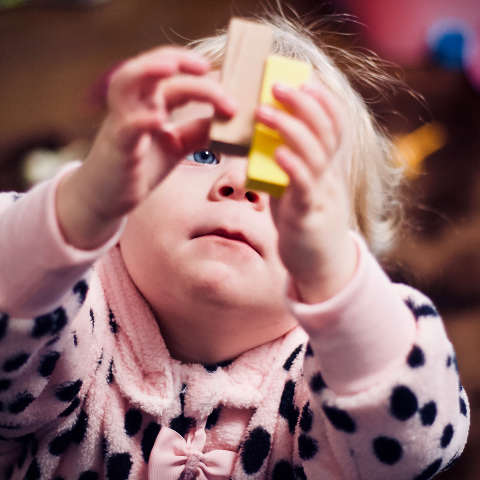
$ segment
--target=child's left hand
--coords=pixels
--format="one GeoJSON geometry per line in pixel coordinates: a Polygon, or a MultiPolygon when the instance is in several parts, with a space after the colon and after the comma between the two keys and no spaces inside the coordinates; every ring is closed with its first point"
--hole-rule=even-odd
{"type": "Polygon", "coordinates": [[[282,84],[276,84],[273,89],[274,97],[286,107],[289,113],[264,105],[257,108],[257,120],[278,131],[284,139],[284,144],[275,151],[275,159],[290,177],[290,183],[281,199],[270,199],[272,214],[279,236],[279,251],[282,261],[293,278],[300,297],[305,303],[318,303],[332,297],[344,287],[352,276],[356,265],[356,248],[348,232],[349,208],[348,192],[344,175],[341,169],[342,155],[346,155],[344,145],[349,139],[340,106],[327,89],[318,83],[308,82],[299,91],[282,84]]]}

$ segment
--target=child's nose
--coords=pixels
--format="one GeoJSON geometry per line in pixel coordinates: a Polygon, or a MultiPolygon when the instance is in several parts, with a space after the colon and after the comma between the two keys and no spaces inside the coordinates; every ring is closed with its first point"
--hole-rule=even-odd
{"type": "Polygon", "coordinates": [[[239,159],[235,164],[230,166],[217,180],[213,188],[212,193],[215,200],[219,200],[228,199],[240,201],[247,201],[263,209],[267,203],[268,195],[245,189],[246,173],[246,164],[245,159],[239,159]]]}

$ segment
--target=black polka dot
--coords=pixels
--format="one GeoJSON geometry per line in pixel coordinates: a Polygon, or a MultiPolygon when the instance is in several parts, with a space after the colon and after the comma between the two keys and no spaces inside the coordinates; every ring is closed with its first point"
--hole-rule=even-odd
{"type": "Polygon", "coordinates": [[[327,417],[333,426],[338,430],[344,431],[348,433],[354,433],[356,430],[356,423],[349,414],[345,411],[341,409],[325,405],[322,407],[327,417]]]}
{"type": "Polygon", "coordinates": [[[219,406],[218,408],[214,409],[208,417],[207,420],[205,428],[208,430],[212,429],[216,424],[218,421],[221,409],[219,406]]]}
{"type": "Polygon", "coordinates": [[[73,413],[80,404],[80,399],[77,397],[75,397],[71,404],[61,413],[59,415],[60,418],[64,418],[67,417],[73,413]]]}
{"type": "Polygon", "coordinates": [[[460,409],[460,413],[466,417],[467,417],[467,407],[466,403],[464,399],[460,397],[459,399],[460,409]]]}
{"type": "Polygon", "coordinates": [[[40,338],[48,334],[57,334],[64,328],[67,323],[67,316],[65,311],[62,307],[56,308],[56,310],[49,314],[37,317],[34,320],[34,327],[31,335],[35,338],[40,338]]]}
{"type": "Polygon", "coordinates": [[[72,331],[74,346],[77,347],[78,345],[78,339],[76,333],[76,331],[74,331],[73,333],[72,331]]]}
{"type": "Polygon", "coordinates": [[[260,426],[249,432],[249,433],[244,443],[240,454],[243,468],[246,474],[249,475],[253,474],[259,471],[263,464],[270,450],[271,440],[271,434],[260,426]]]}
{"type": "Polygon", "coordinates": [[[318,372],[314,375],[313,375],[310,381],[310,387],[313,392],[318,393],[327,387],[320,372],[318,372]]]}
{"type": "Polygon", "coordinates": [[[395,439],[387,437],[381,436],[374,439],[373,444],[373,448],[376,458],[381,462],[390,465],[397,463],[402,457],[403,453],[403,449],[399,442],[395,439]]]}
{"type": "Polygon", "coordinates": [[[272,480],[295,480],[295,476],[293,467],[289,462],[285,460],[280,460],[282,461],[277,462],[274,468],[272,476],[272,480]]]}
{"type": "Polygon", "coordinates": [[[89,287],[85,280],[81,280],[73,287],[73,291],[77,296],[80,304],[83,304],[85,300],[89,287]]]}
{"type": "Polygon", "coordinates": [[[8,315],[4,313],[0,313],[0,340],[2,340],[5,336],[8,329],[9,317],[8,315]]]}
{"type": "Polygon", "coordinates": [[[24,411],[35,399],[33,395],[27,392],[22,393],[18,394],[13,402],[9,404],[8,409],[10,413],[14,414],[18,414],[24,411]]]}
{"type": "Polygon", "coordinates": [[[432,478],[438,471],[439,470],[442,463],[442,459],[440,458],[436,460],[431,464],[419,475],[414,478],[414,480],[428,480],[432,478]]]}
{"type": "Polygon", "coordinates": [[[203,365],[203,366],[207,372],[211,373],[215,372],[218,368],[218,365],[216,364],[206,364],[208,365],[203,365]]]}
{"type": "Polygon", "coordinates": [[[92,326],[92,332],[93,334],[95,323],[95,319],[94,314],[92,309],[90,309],[89,313],[92,326]]]}
{"type": "Polygon", "coordinates": [[[314,356],[314,353],[312,348],[310,344],[311,343],[307,343],[307,345],[305,355],[307,357],[314,356]]]}
{"type": "Polygon", "coordinates": [[[112,312],[110,308],[109,313],[109,323],[110,329],[113,334],[116,334],[118,330],[118,325],[112,312]]]}
{"type": "Polygon", "coordinates": [[[5,361],[3,368],[4,371],[8,373],[15,371],[19,369],[27,362],[30,357],[30,354],[26,353],[21,353],[11,357],[5,361]]]}
{"type": "Polygon", "coordinates": [[[297,467],[294,469],[296,477],[298,480],[307,480],[307,478],[302,465],[297,467]]]}
{"type": "Polygon", "coordinates": [[[97,473],[90,470],[84,472],[79,476],[79,480],[98,480],[98,473],[97,473]]]}
{"type": "Polygon", "coordinates": [[[143,418],[142,414],[140,410],[135,408],[132,408],[127,411],[125,415],[124,426],[126,434],[131,437],[135,435],[140,430],[143,418]]]}
{"type": "Polygon", "coordinates": [[[427,304],[416,306],[413,300],[409,298],[404,302],[407,306],[412,312],[417,320],[422,316],[425,317],[431,316],[434,317],[439,317],[438,313],[435,308],[431,305],[427,304]]]}
{"type": "Polygon", "coordinates": [[[83,383],[80,379],[73,382],[66,382],[61,385],[57,388],[55,392],[55,396],[61,401],[66,402],[70,402],[76,397],[80,390],[83,383]]]}
{"type": "Polygon", "coordinates": [[[452,363],[458,375],[459,372],[458,361],[456,356],[455,353],[452,357],[452,363]]]}
{"type": "Polygon", "coordinates": [[[183,413],[178,416],[174,418],[170,421],[170,428],[175,431],[180,435],[184,437],[189,430],[194,426],[195,422],[193,418],[186,416],[183,413]]]}
{"type": "Polygon", "coordinates": [[[38,369],[39,374],[44,377],[49,377],[53,372],[58,361],[60,357],[60,353],[55,351],[47,353],[41,360],[38,369]]]}
{"type": "Polygon", "coordinates": [[[395,387],[390,398],[390,409],[392,416],[401,421],[405,421],[412,417],[418,411],[418,403],[417,398],[413,392],[406,386],[395,387]]]}
{"type": "Polygon", "coordinates": [[[440,443],[441,447],[442,448],[446,448],[450,443],[453,437],[454,433],[454,429],[452,425],[450,424],[449,424],[444,428],[440,443]]]}
{"type": "Polygon", "coordinates": [[[423,366],[425,363],[425,355],[423,351],[419,346],[415,345],[414,345],[408,356],[407,361],[408,365],[412,368],[417,368],[423,366]]]}
{"type": "Polygon", "coordinates": [[[290,433],[293,433],[299,416],[299,410],[294,404],[295,384],[292,380],[288,380],[285,384],[280,403],[279,410],[280,415],[288,421],[290,433]]]}
{"type": "Polygon", "coordinates": [[[68,447],[70,443],[71,439],[71,430],[64,432],[59,435],[52,440],[50,442],[48,446],[50,454],[54,456],[59,456],[63,454],[68,447]]]}
{"type": "Polygon", "coordinates": [[[299,424],[302,431],[307,433],[311,430],[313,421],[313,413],[309,408],[309,402],[307,402],[307,404],[303,407],[299,424]]]}
{"type": "Polygon", "coordinates": [[[452,356],[450,355],[448,355],[446,363],[447,368],[449,368],[452,364],[452,356]]]}
{"type": "Polygon", "coordinates": [[[0,392],[2,392],[7,390],[11,387],[12,383],[12,380],[8,379],[1,379],[0,382],[0,392]]]}
{"type": "Polygon", "coordinates": [[[298,449],[299,455],[302,460],[308,460],[314,457],[318,451],[318,445],[316,441],[312,438],[305,434],[301,434],[298,439],[298,449]]]}
{"type": "Polygon", "coordinates": [[[148,463],[151,451],[153,447],[158,434],[161,428],[161,426],[155,422],[151,422],[145,429],[143,435],[141,443],[142,453],[145,462],[148,463]]]}
{"type": "Polygon", "coordinates": [[[41,476],[40,468],[39,467],[37,459],[33,459],[24,477],[24,480],[39,480],[41,476]]]}
{"type": "Polygon", "coordinates": [[[114,480],[127,480],[132,466],[131,456],[127,453],[118,453],[110,456],[107,460],[106,466],[107,472],[107,478],[114,480]]]}
{"type": "Polygon", "coordinates": [[[71,431],[71,437],[72,441],[78,445],[82,442],[85,436],[88,426],[88,414],[83,410],[81,410],[78,417],[77,421],[75,425],[71,431]]]}
{"type": "Polygon", "coordinates": [[[291,354],[284,364],[283,367],[286,371],[289,371],[295,360],[301,351],[303,347],[303,343],[302,345],[299,345],[291,354]]]}
{"type": "Polygon", "coordinates": [[[106,379],[108,385],[112,383],[114,378],[113,373],[113,358],[110,362],[108,371],[106,379]]]}
{"type": "Polygon", "coordinates": [[[420,410],[420,415],[421,421],[424,426],[429,426],[433,424],[436,418],[437,412],[437,407],[435,402],[431,401],[424,405],[420,410]]]}
{"type": "Polygon", "coordinates": [[[229,366],[233,363],[233,358],[232,360],[228,360],[214,364],[203,365],[203,366],[209,373],[213,373],[214,372],[219,368],[225,368],[229,366]]]}

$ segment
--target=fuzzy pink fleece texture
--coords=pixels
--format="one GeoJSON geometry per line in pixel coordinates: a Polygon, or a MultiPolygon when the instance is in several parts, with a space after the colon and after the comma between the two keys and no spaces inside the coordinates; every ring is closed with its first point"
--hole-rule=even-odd
{"type": "Polygon", "coordinates": [[[287,287],[286,302],[300,324],[282,338],[248,351],[230,363],[214,365],[184,364],[171,358],[151,310],[130,279],[117,244],[121,231],[99,250],[85,252],[66,245],[57,226],[54,205],[56,186],[67,170],[18,199],[17,194],[0,194],[0,479],[147,479],[150,454],[159,430],[168,427],[185,436],[195,431],[195,421],[207,418],[205,452],[220,449],[238,453],[231,475],[232,480],[427,479],[453,463],[465,445],[469,424],[468,401],[459,381],[454,352],[437,312],[427,297],[405,285],[392,285],[360,237],[353,234],[360,258],[354,277],[342,292],[320,305],[306,305],[295,301],[292,287],[287,287]]]}

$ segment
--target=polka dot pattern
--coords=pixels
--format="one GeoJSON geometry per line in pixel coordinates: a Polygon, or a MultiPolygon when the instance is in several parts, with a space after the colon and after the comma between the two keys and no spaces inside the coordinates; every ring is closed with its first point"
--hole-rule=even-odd
{"type": "Polygon", "coordinates": [[[291,354],[284,364],[283,367],[286,371],[289,371],[293,364],[293,363],[298,356],[301,351],[302,351],[303,345],[303,344],[297,347],[291,354]]]}
{"type": "Polygon", "coordinates": [[[280,460],[282,461],[277,462],[274,468],[272,476],[272,480],[295,480],[295,475],[293,467],[289,462],[285,460],[280,460]]]}
{"type": "Polygon", "coordinates": [[[107,478],[111,480],[127,480],[129,476],[132,465],[131,457],[129,453],[118,453],[112,455],[107,459],[106,466],[107,474],[107,478]]]}
{"type": "Polygon", "coordinates": [[[429,465],[424,471],[414,478],[414,480],[428,480],[432,478],[438,471],[440,468],[442,463],[442,459],[440,458],[439,458],[429,465]]]}
{"type": "Polygon", "coordinates": [[[324,405],[322,408],[331,424],[338,430],[343,431],[347,433],[355,433],[357,429],[356,423],[350,415],[346,411],[333,406],[324,405]]]}
{"type": "Polygon", "coordinates": [[[257,427],[249,433],[243,445],[243,447],[240,453],[241,460],[244,471],[249,475],[253,474],[259,471],[270,450],[271,442],[271,434],[261,427],[257,427]]]}
{"type": "Polygon", "coordinates": [[[318,444],[316,440],[305,434],[301,434],[298,439],[298,449],[299,455],[302,460],[309,460],[313,458],[317,454],[318,450],[318,444]]]}
{"type": "Polygon", "coordinates": [[[285,385],[282,395],[279,408],[279,412],[282,417],[288,421],[289,429],[290,433],[293,433],[298,420],[299,414],[299,409],[295,406],[294,402],[295,388],[295,384],[292,380],[288,380],[285,385]]]}
{"type": "Polygon", "coordinates": [[[390,400],[390,408],[392,416],[401,421],[405,421],[412,417],[418,411],[418,401],[416,396],[411,389],[405,386],[399,386],[394,388],[390,400]]]}
{"type": "Polygon", "coordinates": [[[49,335],[53,335],[58,333],[64,328],[67,323],[67,315],[65,310],[63,307],[59,307],[51,313],[49,314],[37,317],[34,320],[34,327],[32,333],[32,337],[36,338],[40,338],[49,335]]]}
{"type": "Polygon", "coordinates": [[[393,465],[397,463],[402,457],[403,453],[403,449],[401,445],[397,439],[381,436],[374,439],[373,444],[373,450],[376,457],[379,461],[385,464],[389,465],[393,465]]]}
{"type": "Polygon", "coordinates": [[[161,427],[158,423],[154,422],[150,422],[144,431],[141,442],[141,448],[144,461],[148,463],[151,451],[153,447],[158,434],[160,431],[161,427]]]}
{"type": "Polygon", "coordinates": [[[413,368],[418,368],[424,366],[425,362],[425,354],[422,349],[418,346],[414,345],[412,349],[407,358],[407,362],[410,367],[413,368]]]}

